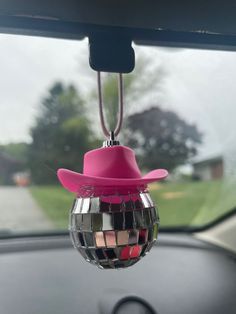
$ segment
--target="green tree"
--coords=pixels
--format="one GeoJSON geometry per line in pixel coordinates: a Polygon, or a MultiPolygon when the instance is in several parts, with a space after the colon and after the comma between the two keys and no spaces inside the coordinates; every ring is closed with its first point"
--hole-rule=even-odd
{"type": "Polygon", "coordinates": [[[47,96],[43,98],[39,110],[39,114],[36,120],[35,126],[31,130],[32,142],[29,147],[29,164],[34,183],[53,183],[57,180],[56,175],[56,170],[61,167],[69,168],[78,171],[82,171],[83,154],[88,150],[92,148],[94,142],[93,135],[89,128],[88,121],[85,114],[84,102],[73,85],[66,86],[61,83],[55,83],[49,90],[47,96]]]}
{"type": "Polygon", "coordinates": [[[129,116],[127,123],[126,138],[126,144],[136,149],[139,161],[143,168],[152,169],[157,167],[160,168],[166,168],[170,171],[174,169],[176,166],[184,164],[188,159],[196,155],[198,146],[201,142],[202,135],[195,125],[191,125],[182,119],[175,113],[171,111],[167,111],[163,110],[158,107],[151,107],[153,108],[129,116]]]}

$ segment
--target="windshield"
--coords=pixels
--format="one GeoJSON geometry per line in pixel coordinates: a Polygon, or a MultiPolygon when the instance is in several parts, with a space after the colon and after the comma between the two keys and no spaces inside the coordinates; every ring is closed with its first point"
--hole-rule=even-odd
{"type": "MultiPolygon", "coordinates": [[[[236,204],[236,126],[235,122],[236,108],[235,104],[236,94],[235,84],[236,78],[236,54],[231,52],[207,51],[185,49],[140,47],[135,45],[137,59],[135,72],[125,76],[125,121],[119,139],[122,144],[132,147],[135,151],[139,165],[144,173],[156,168],[167,168],[170,174],[166,181],[150,185],[149,190],[158,208],[162,227],[194,226],[198,227],[209,223],[231,210],[236,204]]],[[[96,74],[89,68],[88,59],[87,41],[78,41],[7,35],[0,35],[1,48],[0,55],[1,78],[0,131],[0,233],[39,232],[68,229],[68,216],[74,197],[60,186],[56,176],[57,169],[61,167],[82,172],[84,152],[101,146],[104,139],[99,124],[96,83],[96,74]]],[[[117,100],[116,76],[112,74],[103,74],[105,113],[111,129],[116,124],[117,100]]]]}

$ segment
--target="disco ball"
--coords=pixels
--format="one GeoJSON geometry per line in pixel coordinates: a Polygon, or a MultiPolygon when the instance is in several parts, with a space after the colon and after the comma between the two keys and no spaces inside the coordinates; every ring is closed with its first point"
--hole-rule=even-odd
{"type": "Polygon", "coordinates": [[[148,192],[138,192],[126,195],[115,194],[109,195],[102,195],[94,197],[79,197],[75,199],[70,215],[70,220],[69,229],[73,245],[79,251],[86,261],[95,265],[102,269],[112,269],[125,268],[133,265],[149,252],[151,248],[157,239],[159,220],[157,209],[154,205],[148,192]]]}
{"type": "Polygon", "coordinates": [[[70,214],[70,223],[69,228],[72,241],[74,246],[82,255],[87,261],[103,269],[109,269],[125,268],[133,265],[149,252],[157,238],[159,219],[156,209],[147,190],[147,184],[161,180],[167,177],[168,173],[165,169],[155,169],[142,176],[141,172],[136,161],[134,151],[127,147],[116,144],[113,146],[107,146],[87,152],[84,156],[83,173],[74,172],[68,169],[59,169],[57,173],[60,181],[64,188],[77,195],[70,214]]]}

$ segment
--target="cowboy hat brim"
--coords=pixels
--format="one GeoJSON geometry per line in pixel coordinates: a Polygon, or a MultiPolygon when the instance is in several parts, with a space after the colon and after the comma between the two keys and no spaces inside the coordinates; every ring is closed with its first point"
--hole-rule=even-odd
{"type": "Polygon", "coordinates": [[[60,181],[64,188],[73,193],[77,193],[82,186],[89,186],[93,187],[102,186],[115,186],[119,187],[126,186],[133,186],[146,185],[153,182],[158,181],[167,177],[168,175],[168,171],[164,169],[157,169],[150,172],[144,176],[139,178],[127,179],[128,178],[123,179],[119,178],[109,178],[101,177],[89,176],[82,174],[66,169],[60,169],[57,171],[57,175],[60,181]]]}

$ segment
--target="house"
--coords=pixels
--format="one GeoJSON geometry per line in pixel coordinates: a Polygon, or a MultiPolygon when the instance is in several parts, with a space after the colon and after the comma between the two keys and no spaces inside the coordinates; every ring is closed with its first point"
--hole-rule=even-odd
{"type": "Polygon", "coordinates": [[[23,163],[20,161],[10,156],[6,153],[4,152],[0,152],[0,185],[4,185],[13,184],[13,180],[12,177],[15,172],[20,170],[22,167],[23,163]]]}
{"type": "Polygon", "coordinates": [[[223,178],[224,172],[224,164],[222,156],[218,156],[216,157],[203,160],[193,163],[193,178],[204,181],[213,180],[217,180],[223,178]]]}

